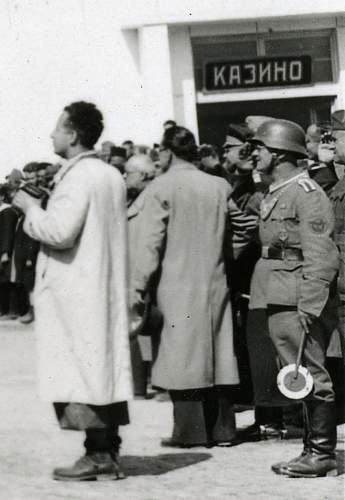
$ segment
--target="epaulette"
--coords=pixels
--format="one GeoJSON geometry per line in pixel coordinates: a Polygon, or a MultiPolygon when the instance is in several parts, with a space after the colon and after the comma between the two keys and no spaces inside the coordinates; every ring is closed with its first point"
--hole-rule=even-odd
{"type": "Polygon", "coordinates": [[[303,178],[299,180],[298,181],[298,185],[300,185],[307,193],[310,192],[315,191],[316,189],[315,185],[311,179],[307,178],[303,178]]]}

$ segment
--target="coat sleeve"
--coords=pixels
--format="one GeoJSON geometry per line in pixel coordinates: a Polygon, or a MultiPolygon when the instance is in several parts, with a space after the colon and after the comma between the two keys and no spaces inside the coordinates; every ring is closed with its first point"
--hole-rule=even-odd
{"type": "Polygon", "coordinates": [[[37,206],[31,207],[27,212],[24,225],[25,232],[32,238],[46,245],[55,249],[62,249],[72,248],[81,231],[86,218],[89,202],[89,185],[87,176],[78,175],[78,172],[71,170],[63,179],[56,189],[49,202],[46,211],[37,206]]]}
{"type": "Polygon", "coordinates": [[[148,287],[151,278],[159,266],[164,248],[168,222],[170,205],[168,197],[164,195],[164,190],[154,189],[150,186],[145,197],[145,203],[142,212],[141,227],[138,238],[140,249],[137,253],[137,257],[133,274],[132,286],[135,290],[146,291],[148,287]]]}
{"type": "Polygon", "coordinates": [[[228,213],[230,222],[226,237],[226,248],[232,248],[232,256],[236,259],[254,238],[258,224],[258,217],[253,215],[246,215],[239,209],[233,200],[229,196],[228,201],[228,213]]]}
{"type": "Polygon", "coordinates": [[[339,265],[339,258],[336,246],[332,239],[332,235],[334,227],[334,217],[331,204],[328,199],[325,193],[318,190],[314,190],[306,193],[301,187],[296,200],[297,206],[297,213],[299,220],[299,228],[301,247],[303,254],[303,274],[300,289],[298,304],[300,310],[318,317],[321,313],[329,297],[329,287],[337,272],[339,265]]]}

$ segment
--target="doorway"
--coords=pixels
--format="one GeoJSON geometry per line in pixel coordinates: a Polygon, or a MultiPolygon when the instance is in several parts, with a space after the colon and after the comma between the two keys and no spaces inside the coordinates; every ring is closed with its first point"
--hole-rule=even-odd
{"type": "Polygon", "coordinates": [[[248,101],[202,104],[197,104],[197,110],[200,144],[205,143],[215,145],[219,147],[223,144],[227,127],[231,123],[243,123],[247,115],[262,115],[291,120],[299,124],[305,129],[312,123],[323,122],[329,122],[331,113],[331,105],[335,97],[331,96],[324,97],[316,97],[289,99],[278,99],[270,100],[248,101]]]}

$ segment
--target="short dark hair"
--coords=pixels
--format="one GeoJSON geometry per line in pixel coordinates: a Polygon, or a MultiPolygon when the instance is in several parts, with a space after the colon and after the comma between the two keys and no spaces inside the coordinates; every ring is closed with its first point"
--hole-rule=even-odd
{"type": "Polygon", "coordinates": [[[23,172],[29,173],[36,172],[38,169],[39,162],[28,162],[23,168],[23,172]]]}
{"type": "Polygon", "coordinates": [[[167,124],[168,125],[172,127],[178,126],[177,125],[177,124],[174,120],[170,119],[166,120],[163,124],[164,128],[167,124]]]}
{"type": "Polygon", "coordinates": [[[169,128],[164,132],[162,142],[162,146],[167,149],[169,149],[179,158],[183,159],[183,160],[192,162],[196,157],[197,151],[197,147],[194,135],[187,129],[183,127],[179,126],[175,126],[169,128]]]}
{"type": "Polygon", "coordinates": [[[126,140],[122,142],[123,147],[124,146],[126,145],[130,146],[134,146],[134,144],[132,140],[126,140]]]}
{"type": "Polygon", "coordinates": [[[104,128],[102,114],[93,103],[79,101],[70,104],[63,109],[68,115],[67,126],[70,126],[73,130],[77,132],[80,144],[85,147],[92,148],[98,140],[104,128]]]}

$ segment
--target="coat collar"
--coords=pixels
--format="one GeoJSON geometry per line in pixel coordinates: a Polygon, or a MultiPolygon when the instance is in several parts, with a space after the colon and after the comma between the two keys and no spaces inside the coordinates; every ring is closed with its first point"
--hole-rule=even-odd
{"type": "Polygon", "coordinates": [[[89,151],[83,152],[69,160],[62,166],[58,172],[55,177],[55,187],[58,183],[62,182],[61,181],[70,170],[82,159],[92,157],[97,157],[97,154],[95,150],[91,150],[89,151]]]}
{"type": "Polygon", "coordinates": [[[306,178],[310,179],[308,173],[304,171],[280,183],[272,183],[269,188],[269,192],[272,193],[292,183],[293,183],[302,178],[306,178]]]}
{"type": "Polygon", "coordinates": [[[198,170],[198,168],[194,165],[193,164],[188,162],[182,161],[181,163],[177,163],[171,167],[170,167],[166,173],[172,173],[176,170],[198,170]]]}

